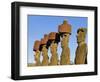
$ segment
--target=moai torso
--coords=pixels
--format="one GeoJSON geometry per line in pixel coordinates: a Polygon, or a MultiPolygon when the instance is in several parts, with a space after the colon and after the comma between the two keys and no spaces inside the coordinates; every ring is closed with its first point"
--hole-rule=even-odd
{"type": "Polygon", "coordinates": [[[70,64],[70,50],[68,46],[67,48],[63,49],[61,55],[61,59],[60,64],[63,65],[70,64]]]}
{"type": "Polygon", "coordinates": [[[86,43],[82,43],[84,44],[79,45],[76,50],[76,55],[75,64],[86,64],[87,62],[87,47],[86,43]]]}
{"type": "Polygon", "coordinates": [[[48,60],[48,48],[47,50],[46,45],[43,45],[42,50],[42,57],[43,55],[42,65],[44,66],[48,65],[49,61],[48,60]]]}
{"type": "Polygon", "coordinates": [[[87,64],[87,44],[85,43],[86,33],[86,28],[79,28],[77,32],[77,40],[78,46],[76,50],[75,64],[87,64]]]}
{"type": "Polygon", "coordinates": [[[34,58],[35,60],[35,66],[39,66],[41,64],[40,61],[40,49],[39,51],[40,45],[40,41],[38,40],[37,39],[34,43],[33,51],[35,52],[34,58]]]}
{"type": "Polygon", "coordinates": [[[66,35],[63,35],[61,43],[62,48],[61,59],[60,64],[63,65],[70,64],[70,50],[68,46],[69,38],[69,34],[64,34],[66,35]]]}
{"type": "Polygon", "coordinates": [[[50,49],[51,51],[52,56],[51,57],[50,61],[50,65],[58,65],[58,58],[57,47],[57,43],[51,43],[50,49]]]}
{"type": "Polygon", "coordinates": [[[38,49],[35,53],[35,59],[36,63],[35,64],[36,66],[40,66],[41,65],[40,58],[40,51],[38,49]]]}

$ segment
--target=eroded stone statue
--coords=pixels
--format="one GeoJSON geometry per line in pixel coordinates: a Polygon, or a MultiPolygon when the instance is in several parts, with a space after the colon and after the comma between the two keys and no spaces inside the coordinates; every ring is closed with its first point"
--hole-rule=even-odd
{"type": "Polygon", "coordinates": [[[51,32],[49,35],[50,47],[51,55],[50,64],[48,65],[58,65],[58,56],[57,49],[59,40],[60,42],[58,34],[55,32],[51,32]]]}
{"type": "Polygon", "coordinates": [[[51,54],[52,54],[50,62],[50,65],[58,65],[58,57],[57,48],[58,44],[53,42],[52,41],[50,48],[51,54]]]}
{"type": "Polygon", "coordinates": [[[78,46],[76,50],[75,64],[87,64],[87,46],[86,41],[85,43],[87,29],[85,28],[79,28],[77,32],[77,40],[78,46]]]}
{"type": "Polygon", "coordinates": [[[70,35],[66,33],[64,34],[63,35],[61,43],[62,51],[61,55],[61,59],[60,64],[63,65],[70,64],[70,49],[68,45],[69,41],[69,37],[70,35]]]}
{"type": "Polygon", "coordinates": [[[62,51],[60,60],[60,64],[63,65],[70,64],[70,52],[69,43],[69,39],[71,32],[71,25],[69,24],[68,23],[65,19],[63,23],[64,24],[59,25],[58,32],[60,33],[61,37],[61,43],[62,51]]]}
{"type": "Polygon", "coordinates": [[[42,65],[45,66],[49,64],[48,53],[48,48],[47,50],[46,45],[43,45],[42,48],[42,57],[43,55],[42,65]]]}
{"type": "Polygon", "coordinates": [[[38,49],[35,53],[35,59],[36,63],[35,64],[36,66],[40,66],[41,65],[40,58],[40,51],[38,49]]]}
{"type": "Polygon", "coordinates": [[[36,40],[38,41],[35,41],[33,51],[35,51],[35,56],[34,54],[35,60],[35,66],[40,66],[41,65],[40,58],[40,49],[39,51],[40,45],[40,41],[36,40]]]}
{"type": "Polygon", "coordinates": [[[43,58],[42,62],[42,66],[45,66],[49,64],[48,52],[47,45],[46,46],[48,39],[48,35],[44,35],[44,37],[45,38],[41,39],[41,43],[42,49],[41,50],[43,58]]]}

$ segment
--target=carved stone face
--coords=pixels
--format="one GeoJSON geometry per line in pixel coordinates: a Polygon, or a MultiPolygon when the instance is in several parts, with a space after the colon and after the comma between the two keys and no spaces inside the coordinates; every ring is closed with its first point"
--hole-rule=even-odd
{"type": "Polygon", "coordinates": [[[42,53],[43,55],[47,54],[47,50],[48,51],[45,44],[44,46],[43,44],[42,49],[42,53]]]}
{"type": "Polygon", "coordinates": [[[35,56],[35,61],[41,60],[40,59],[40,52],[41,51],[37,50],[34,56],[35,56]]]}
{"type": "Polygon", "coordinates": [[[78,32],[76,38],[77,36],[77,43],[81,43],[81,42],[85,41],[85,33],[81,31],[78,32]]]}
{"type": "Polygon", "coordinates": [[[66,33],[67,34],[63,34],[61,38],[61,47],[63,48],[68,46],[69,38],[70,34],[66,33]]]}
{"type": "Polygon", "coordinates": [[[52,54],[55,54],[57,51],[57,43],[51,43],[50,50],[52,54]]]}

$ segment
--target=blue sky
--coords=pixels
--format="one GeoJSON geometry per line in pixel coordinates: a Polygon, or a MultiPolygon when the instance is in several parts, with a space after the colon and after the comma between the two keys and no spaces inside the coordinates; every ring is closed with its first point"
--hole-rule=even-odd
{"type": "MultiPolygon", "coordinates": [[[[40,39],[44,37],[44,34],[49,34],[51,32],[58,32],[58,25],[62,24],[63,22],[63,20],[67,20],[70,25],[71,23],[72,29],[72,33],[70,37],[69,44],[70,51],[71,53],[70,52],[71,56],[71,61],[74,61],[76,48],[77,46],[77,39],[76,41],[77,30],[78,28],[83,27],[87,28],[88,24],[88,18],[86,17],[82,17],[66,16],[47,16],[43,15],[45,16],[41,15],[43,16],[39,15],[28,15],[28,44],[27,42],[28,46],[28,57],[27,55],[28,59],[28,63],[34,63],[34,54],[33,49],[34,41],[37,40],[42,40],[40,39]]],[[[61,46],[59,42],[58,49],[58,53],[60,59],[61,51],[61,46]]],[[[50,51],[50,50],[48,51],[49,57],[51,56],[50,51]]],[[[86,37],[86,42],[88,42],[87,39],[86,37]]],[[[41,58],[42,60],[42,57],[41,58]]]]}

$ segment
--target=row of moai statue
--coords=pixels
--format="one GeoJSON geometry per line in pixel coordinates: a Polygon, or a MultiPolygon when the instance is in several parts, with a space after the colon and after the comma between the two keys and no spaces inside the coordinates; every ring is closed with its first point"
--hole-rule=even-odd
{"type": "MultiPolygon", "coordinates": [[[[33,51],[35,51],[35,61],[36,61],[35,65],[37,66],[41,66],[56,65],[69,65],[71,64],[70,59],[70,53],[69,42],[69,38],[71,34],[71,25],[69,24],[68,23],[65,19],[63,22],[63,24],[59,25],[58,28],[58,32],[52,32],[48,34],[46,34],[43,36],[45,37],[40,40],[42,41],[36,40],[33,47],[33,51]],[[59,63],[57,50],[58,46],[58,43],[61,42],[61,46],[62,50],[60,58],[60,63],[59,63]],[[50,61],[49,63],[48,50],[50,47],[51,56],[50,61]],[[40,58],[41,54],[43,58],[43,59],[41,63],[40,58]]],[[[85,43],[87,29],[85,28],[79,28],[77,31],[77,43],[78,45],[76,50],[74,63],[77,64],[87,64],[87,46],[86,41],[85,43]]]]}

